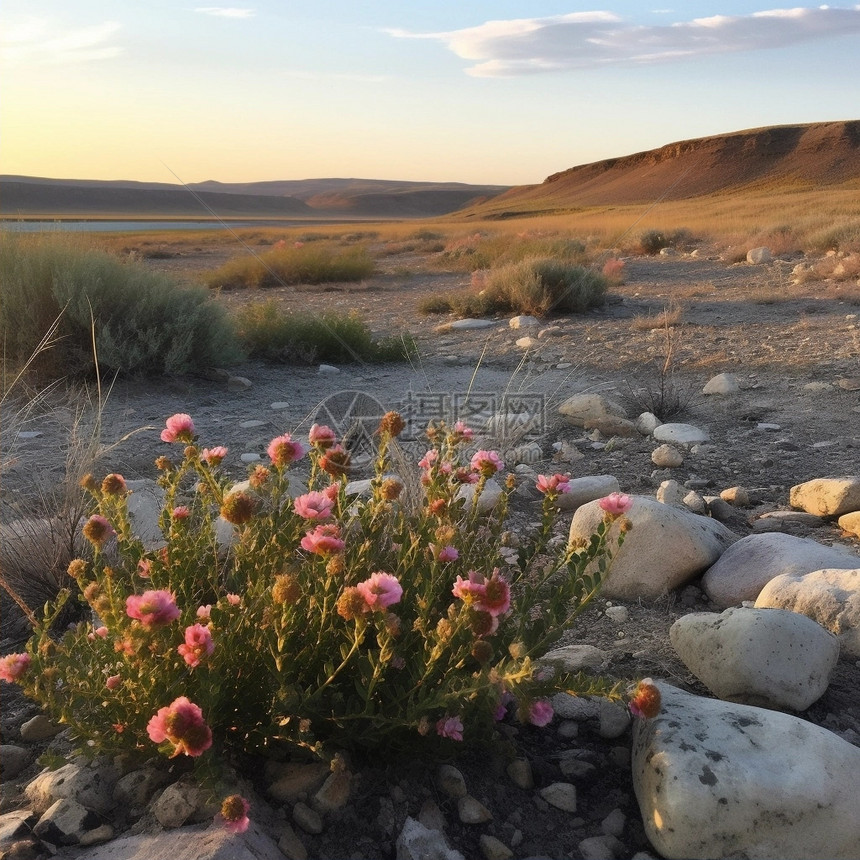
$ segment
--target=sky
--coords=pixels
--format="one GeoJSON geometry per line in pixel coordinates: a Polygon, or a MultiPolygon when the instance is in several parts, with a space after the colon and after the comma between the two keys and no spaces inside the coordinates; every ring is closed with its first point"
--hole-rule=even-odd
{"type": "Polygon", "coordinates": [[[3,0],[0,10],[0,173],[63,178],[195,182],[212,179],[224,182],[340,177],[530,185],[569,167],[655,148],[671,142],[765,126],[860,118],[860,5],[780,7],[768,3],[694,0],[658,8],[659,3],[607,0],[606,4],[560,0],[373,0],[235,0],[237,5],[194,5],[213,0],[3,0]]]}

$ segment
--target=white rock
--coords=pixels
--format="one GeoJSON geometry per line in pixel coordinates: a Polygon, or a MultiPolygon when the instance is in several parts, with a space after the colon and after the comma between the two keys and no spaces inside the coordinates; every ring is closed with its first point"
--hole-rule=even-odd
{"type": "Polygon", "coordinates": [[[837,635],[843,654],[860,660],[860,568],[850,569],[824,569],[811,572],[804,575],[786,574],[773,579],[763,588],[756,601],[756,608],[783,608],[806,615],[837,635]]]}
{"type": "Polygon", "coordinates": [[[639,415],[635,421],[635,426],[638,432],[642,435],[652,435],[655,429],[660,426],[662,422],[652,412],[644,412],[639,415]]]}
{"type": "MultiPolygon", "coordinates": [[[[477,507],[479,513],[489,513],[496,505],[500,499],[503,491],[499,483],[493,478],[489,478],[484,485],[483,490],[479,498],[477,507]]],[[[472,505],[476,490],[477,484],[462,484],[457,493],[457,498],[464,498],[467,509],[472,505]]]]}
{"type": "Polygon", "coordinates": [[[755,264],[760,264],[772,262],[773,258],[770,249],[764,246],[751,249],[747,252],[746,259],[748,263],[755,264]]]}
{"type": "Polygon", "coordinates": [[[161,825],[167,829],[180,827],[184,824],[196,813],[203,802],[203,798],[199,787],[191,782],[180,781],[167,786],[161,794],[150,805],[150,810],[161,825]]]}
{"type": "Polygon", "coordinates": [[[227,383],[227,387],[228,391],[235,392],[246,390],[254,386],[251,380],[245,377],[237,376],[229,376],[227,383]]]}
{"type": "Polygon", "coordinates": [[[791,506],[819,516],[839,516],[846,513],[860,510],[860,476],[849,476],[840,478],[819,478],[791,487],[789,501],[791,506]]]}
{"type": "Polygon", "coordinates": [[[784,713],[694,696],[663,683],[657,683],[662,695],[662,713],[654,719],[635,721],[633,751],[633,784],[648,839],[660,855],[667,858],[743,857],[748,858],[856,858],[860,837],[860,795],[856,788],[856,776],[860,767],[860,750],[828,730],[784,713]]]}
{"type": "MultiPolygon", "coordinates": [[[[631,510],[625,515],[633,527],[626,533],[624,543],[616,554],[607,577],[603,581],[601,593],[604,597],[626,600],[655,599],[688,581],[713,563],[736,536],[723,525],[709,518],[696,516],[684,510],[663,504],[655,499],[634,495],[631,510]]],[[[571,524],[569,541],[588,540],[604,517],[598,502],[590,502],[577,510],[571,524]]],[[[610,542],[618,535],[621,519],[614,523],[610,532],[610,542]]]]}
{"type": "Polygon", "coordinates": [[[616,606],[608,606],[604,612],[605,616],[615,624],[623,624],[629,619],[629,611],[626,606],[618,605],[616,606]]]}
{"type": "Polygon", "coordinates": [[[563,811],[573,813],[577,812],[577,797],[576,788],[572,783],[555,782],[540,790],[539,794],[543,799],[552,806],[563,811]]]}
{"type": "Polygon", "coordinates": [[[578,643],[554,649],[541,658],[541,663],[555,664],[560,666],[565,671],[575,673],[587,669],[592,669],[598,672],[606,671],[611,661],[612,655],[604,650],[588,644],[578,643]]]}
{"type": "Polygon", "coordinates": [[[498,839],[488,834],[481,834],[479,841],[482,855],[487,860],[511,860],[514,855],[512,851],[498,839]]]}
{"type": "Polygon", "coordinates": [[[251,429],[258,428],[264,426],[267,422],[263,420],[257,419],[251,419],[240,422],[240,428],[245,429],[251,429]]]}
{"type": "Polygon", "coordinates": [[[703,394],[708,395],[726,395],[736,393],[740,390],[740,385],[737,377],[731,373],[721,373],[711,378],[706,384],[703,389],[703,394]]]}
{"type": "Polygon", "coordinates": [[[191,826],[159,833],[129,836],[125,836],[98,847],[90,848],[85,855],[86,860],[181,860],[268,860],[284,860],[284,856],[273,839],[261,831],[252,820],[250,828],[243,834],[232,833],[221,827],[212,826],[211,821],[201,826],[191,826]]]}
{"type": "Polygon", "coordinates": [[[465,824],[479,824],[491,821],[493,817],[491,813],[482,803],[472,796],[467,794],[458,799],[458,816],[460,821],[465,824]]]}
{"type": "Polygon", "coordinates": [[[747,535],[729,547],[704,574],[701,585],[710,599],[720,608],[736,606],[745,601],[755,601],[768,582],[783,574],[800,575],[824,568],[860,568],[860,557],[840,548],[825,546],[813,540],[779,532],[747,535]]]}
{"type": "Polygon", "coordinates": [[[534,337],[528,336],[519,337],[515,342],[516,346],[522,349],[530,349],[539,345],[540,341],[534,337]]]}
{"type": "Polygon", "coordinates": [[[823,695],[839,659],[839,644],[835,636],[804,615],[777,609],[746,609],[730,608],[721,613],[694,613],[680,617],[670,629],[670,641],[683,662],[713,694],[724,700],[777,709],[805,710],[823,695]]]}
{"type": "Polygon", "coordinates": [[[839,527],[844,531],[855,536],[860,537],[860,512],[850,512],[839,517],[838,522],[839,527]]]}
{"type": "Polygon", "coordinates": [[[240,455],[240,462],[247,463],[258,462],[261,458],[259,454],[254,452],[245,452],[240,455]]]}
{"type": "Polygon", "coordinates": [[[608,397],[592,393],[576,394],[566,399],[557,409],[570,425],[581,427],[588,421],[602,419],[608,417],[627,418],[627,413],[622,404],[608,397]]]}
{"type": "Polygon", "coordinates": [[[290,407],[290,403],[286,401],[277,401],[270,404],[270,408],[274,411],[281,411],[290,407]]]}
{"type": "Polygon", "coordinates": [[[101,823],[97,814],[71,799],[59,799],[47,809],[33,828],[33,833],[39,838],[56,845],[73,845],[78,843],[85,831],[95,828],[101,823]]]}
{"type": "Polygon", "coordinates": [[[519,315],[509,319],[509,327],[512,329],[519,329],[539,326],[540,324],[539,320],[533,316],[525,315],[519,315]]]}
{"type": "Polygon", "coordinates": [[[449,328],[453,330],[477,330],[495,327],[499,324],[494,320],[470,318],[464,318],[450,323],[449,328]]]}
{"type": "Polygon", "coordinates": [[[677,505],[683,505],[686,491],[677,481],[673,480],[662,481],[655,494],[656,499],[664,504],[677,505]]]}
{"type": "Polygon", "coordinates": [[[574,696],[565,692],[554,694],[551,701],[555,717],[582,722],[598,717],[600,705],[597,700],[574,696]]]}
{"type": "Polygon", "coordinates": [[[338,367],[324,363],[319,365],[318,369],[318,373],[322,375],[331,375],[338,374],[342,371],[338,367]]]}
{"type": "Polygon", "coordinates": [[[673,468],[681,466],[684,461],[683,454],[676,448],[668,444],[664,444],[659,446],[652,452],[651,457],[652,462],[659,468],[673,468]]]}
{"type": "Polygon", "coordinates": [[[133,533],[138,537],[145,549],[150,552],[158,550],[167,544],[159,525],[159,517],[164,501],[164,490],[152,479],[127,480],[127,486],[130,492],[126,499],[129,516],[133,533]]]}
{"type": "Polygon", "coordinates": [[[561,511],[574,511],[588,502],[600,499],[614,492],[620,492],[619,481],[612,475],[591,475],[569,480],[569,492],[558,496],[557,505],[561,511]]]}
{"type": "Polygon", "coordinates": [[[771,422],[759,422],[756,426],[757,430],[774,432],[782,429],[782,426],[779,424],[771,422]]]}
{"type": "Polygon", "coordinates": [[[57,735],[63,728],[56,724],[44,714],[37,714],[22,724],[20,728],[20,736],[21,740],[27,743],[31,743],[49,739],[57,735]]]}
{"type": "Polygon", "coordinates": [[[706,515],[708,510],[707,503],[701,495],[695,491],[691,490],[683,498],[683,505],[692,512],[698,515],[706,515]]]}
{"type": "Polygon", "coordinates": [[[433,829],[429,829],[413,818],[407,817],[402,830],[398,838],[396,848],[396,860],[465,860],[464,856],[459,852],[448,847],[443,832],[433,829]]]}
{"type": "Polygon", "coordinates": [[[652,434],[653,438],[661,442],[689,445],[695,445],[709,441],[709,436],[706,431],[692,425],[683,423],[666,423],[655,428],[652,434]]]}
{"type": "Polygon", "coordinates": [[[437,773],[436,783],[439,789],[450,798],[458,798],[467,796],[467,790],[465,780],[461,771],[452,765],[448,764],[442,764],[437,773]]]}

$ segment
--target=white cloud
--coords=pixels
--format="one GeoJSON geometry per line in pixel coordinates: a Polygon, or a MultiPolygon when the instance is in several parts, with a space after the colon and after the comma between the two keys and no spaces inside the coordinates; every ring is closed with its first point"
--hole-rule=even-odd
{"type": "Polygon", "coordinates": [[[122,53],[123,48],[115,43],[114,37],[122,27],[118,22],[112,21],[86,26],[71,27],[55,19],[32,16],[26,16],[6,21],[0,39],[0,57],[5,66],[36,65],[57,65],[79,63],[113,58],[122,53]]]}
{"type": "Polygon", "coordinates": [[[475,27],[441,33],[414,33],[401,30],[387,30],[394,37],[439,40],[460,58],[477,62],[466,70],[468,74],[480,77],[512,76],[620,64],[649,64],[712,54],[778,48],[797,43],[860,32],[860,6],[841,8],[822,6],[815,8],[774,9],[743,16],[717,16],[661,25],[633,25],[611,12],[595,11],[540,18],[490,21],[475,27]]]}
{"type": "Polygon", "coordinates": [[[255,16],[255,10],[249,8],[227,7],[196,7],[193,12],[221,17],[236,18],[249,18],[255,16]]]}

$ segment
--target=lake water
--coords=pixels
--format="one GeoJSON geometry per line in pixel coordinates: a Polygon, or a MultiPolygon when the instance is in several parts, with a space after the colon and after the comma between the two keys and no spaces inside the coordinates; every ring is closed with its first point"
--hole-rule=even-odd
{"type": "Polygon", "coordinates": [[[50,221],[17,221],[5,220],[0,223],[0,230],[31,233],[36,232],[123,232],[165,230],[245,229],[250,227],[275,226],[283,222],[228,222],[198,221],[50,221]]]}

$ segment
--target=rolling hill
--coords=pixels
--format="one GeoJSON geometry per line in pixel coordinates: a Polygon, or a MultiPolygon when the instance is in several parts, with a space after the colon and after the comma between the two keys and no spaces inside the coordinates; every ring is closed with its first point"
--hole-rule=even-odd
{"type": "Polygon", "coordinates": [[[714,195],[819,189],[823,187],[860,188],[860,120],[768,127],[672,143],[656,149],[579,166],[551,175],[542,184],[515,187],[478,206],[469,207],[467,214],[473,217],[504,218],[520,215],[569,211],[585,207],[648,203],[659,199],[678,200],[714,195]]]}
{"type": "Polygon", "coordinates": [[[247,183],[224,183],[208,181],[186,185],[127,181],[71,180],[8,175],[0,177],[0,217],[68,216],[131,217],[171,217],[204,218],[213,216],[235,218],[417,218],[448,214],[466,205],[484,201],[508,188],[504,186],[473,185],[458,183],[402,182],[384,180],[336,179],[289,180],[247,183]]]}

